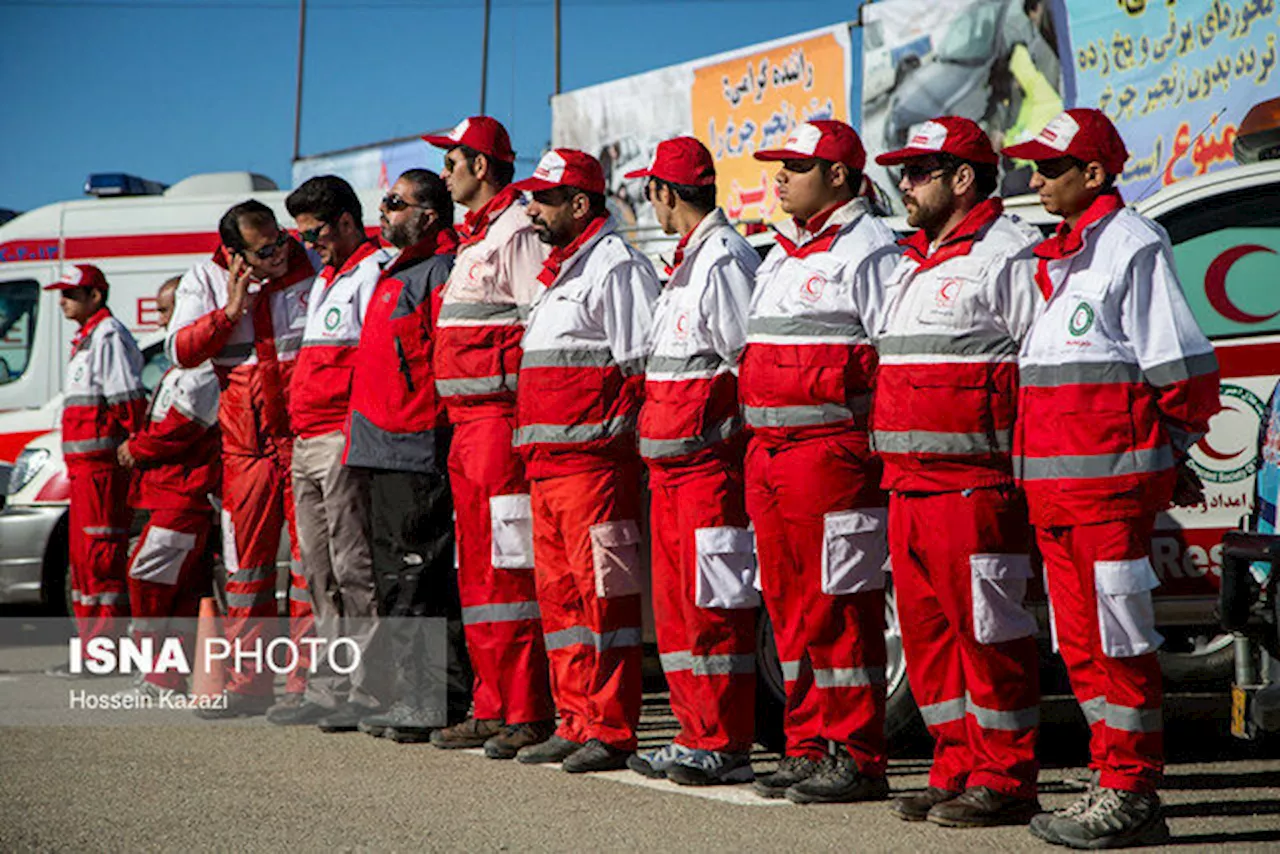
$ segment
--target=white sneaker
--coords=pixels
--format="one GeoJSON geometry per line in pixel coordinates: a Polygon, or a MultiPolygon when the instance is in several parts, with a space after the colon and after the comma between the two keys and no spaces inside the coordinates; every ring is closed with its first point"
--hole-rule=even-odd
{"type": "Polygon", "coordinates": [[[746,753],[732,753],[704,750],[695,750],[677,759],[667,772],[667,778],[678,784],[692,786],[736,784],[752,782],[756,777],[750,763],[750,756],[746,753]]]}

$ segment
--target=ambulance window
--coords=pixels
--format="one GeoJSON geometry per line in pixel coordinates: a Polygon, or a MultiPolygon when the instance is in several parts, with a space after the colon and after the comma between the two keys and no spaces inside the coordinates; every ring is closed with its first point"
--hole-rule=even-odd
{"type": "Polygon", "coordinates": [[[1273,183],[1244,189],[1198,201],[1194,204],[1179,208],[1161,217],[1161,223],[1169,233],[1171,242],[1175,245],[1205,234],[1230,228],[1280,229],[1280,184],[1273,183]]]}
{"type": "Polygon", "coordinates": [[[0,386],[20,379],[29,363],[36,332],[36,325],[40,291],[38,283],[31,280],[0,282],[0,386]]]}
{"type": "Polygon", "coordinates": [[[162,345],[158,343],[144,351],[144,364],[141,374],[142,383],[148,392],[154,392],[164,375],[169,369],[171,365],[162,345]]]}

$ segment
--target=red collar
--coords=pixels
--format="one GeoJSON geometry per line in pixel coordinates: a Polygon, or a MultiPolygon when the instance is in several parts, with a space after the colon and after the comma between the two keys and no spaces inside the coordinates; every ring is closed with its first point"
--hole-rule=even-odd
{"type": "Polygon", "coordinates": [[[833,214],[849,203],[843,200],[819,212],[804,222],[794,218],[793,219],[797,228],[816,236],[822,232],[824,227],[833,214]]]}
{"type": "Polygon", "coordinates": [[[551,287],[557,280],[564,264],[580,251],[583,247],[600,233],[609,220],[609,216],[605,214],[598,217],[590,222],[581,234],[566,246],[553,248],[544,264],[544,268],[538,275],[538,280],[547,287],[551,287]]]}
{"type": "Polygon", "coordinates": [[[781,246],[788,256],[802,258],[822,252],[828,251],[842,230],[843,225],[831,225],[808,241],[798,245],[792,240],[780,232],[775,233],[776,243],[781,246]]]}
{"type": "Polygon", "coordinates": [[[326,287],[330,286],[336,280],[349,272],[362,261],[371,255],[379,249],[378,245],[369,239],[360,244],[356,249],[344,262],[340,269],[335,272],[331,265],[327,265],[320,273],[325,282],[326,287]]]}
{"type": "Polygon", "coordinates": [[[1035,247],[1035,256],[1046,259],[1060,259],[1068,257],[1083,249],[1085,233],[1093,224],[1124,208],[1124,203],[1118,191],[1111,191],[1098,196],[1077,221],[1075,228],[1071,228],[1065,221],[1059,223],[1054,233],[1035,247]]]}
{"type": "Polygon", "coordinates": [[[73,337],[71,344],[71,351],[73,355],[77,352],[82,345],[88,340],[96,326],[112,315],[109,309],[104,306],[92,315],[73,337]]]}
{"type": "Polygon", "coordinates": [[[897,242],[903,246],[908,257],[917,262],[920,271],[929,269],[953,258],[969,254],[973,246],[985,231],[1003,213],[1003,202],[997,198],[989,198],[972,208],[965,216],[939,243],[931,256],[929,252],[929,240],[922,229],[897,242]]]}
{"type": "Polygon", "coordinates": [[[416,243],[402,250],[383,272],[383,278],[396,273],[421,261],[435,256],[455,253],[458,247],[458,237],[452,227],[432,232],[416,243]]]}
{"type": "Polygon", "coordinates": [[[705,215],[691,230],[682,236],[676,245],[672,263],[664,267],[665,274],[669,279],[681,264],[684,258],[685,252],[688,246],[690,239],[706,219],[705,215]]]}
{"type": "Polygon", "coordinates": [[[478,210],[468,212],[465,216],[464,221],[458,232],[461,236],[460,247],[469,246],[482,240],[493,222],[523,195],[510,184],[501,190],[478,210]]]}

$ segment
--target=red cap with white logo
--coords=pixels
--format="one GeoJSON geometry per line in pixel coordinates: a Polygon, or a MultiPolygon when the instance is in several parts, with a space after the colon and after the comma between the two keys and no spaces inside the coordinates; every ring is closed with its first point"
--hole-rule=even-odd
{"type": "Polygon", "coordinates": [[[1075,108],[1064,111],[1049,122],[1036,138],[1030,141],[1004,148],[1002,154],[1012,158],[1034,161],[1052,160],[1067,156],[1074,157],[1086,163],[1099,162],[1109,175],[1120,175],[1129,155],[1117,130],[1108,117],[1097,109],[1075,108]]]}
{"type": "Polygon", "coordinates": [[[715,183],[716,178],[714,161],[710,152],[698,139],[687,136],[681,136],[659,142],[650,165],[646,168],[628,172],[623,176],[628,179],[651,177],[674,184],[689,186],[707,186],[715,183]]]}
{"type": "Polygon", "coordinates": [[[55,290],[64,291],[79,287],[100,289],[104,291],[108,290],[108,283],[104,274],[99,268],[93,265],[82,264],[70,267],[60,278],[51,284],[44,287],[44,290],[55,290]]]}
{"type": "Polygon", "coordinates": [[[425,134],[421,139],[434,146],[448,150],[461,145],[501,161],[514,163],[515,157],[507,131],[501,123],[489,116],[474,116],[463,120],[451,131],[445,135],[425,134]]]}
{"type": "Polygon", "coordinates": [[[758,151],[753,155],[755,159],[763,161],[794,160],[813,158],[842,163],[852,169],[861,170],[865,167],[866,155],[862,142],[856,132],[846,123],[834,120],[815,120],[795,126],[781,148],[758,151]]]}
{"type": "Polygon", "coordinates": [[[597,159],[582,151],[571,149],[553,149],[542,157],[532,176],[512,185],[518,191],[534,192],[562,186],[572,187],[590,193],[605,193],[605,181],[602,166],[597,159]]]}
{"type": "Polygon", "coordinates": [[[875,162],[883,166],[897,165],[911,159],[945,153],[970,163],[995,164],[999,161],[988,136],[979,125],[969,119],[955,116],[944,116],[925,122],[912,135],[906,147],[877,156],[875,162]]]}

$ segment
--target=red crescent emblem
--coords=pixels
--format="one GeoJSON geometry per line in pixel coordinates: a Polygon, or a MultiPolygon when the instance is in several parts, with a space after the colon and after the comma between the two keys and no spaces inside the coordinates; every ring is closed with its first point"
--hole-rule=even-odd
{"type": "Polygon", "coordinates": [[[813,275],[806,280],[802,287],[802,292],[801,296],[807,301],[815,301],[821,298],[826,282],[824,278],[818,275],[813,275]]]}
{"type": "MultiPolygon", "coordinates": [[[[1243,448],[1225,454],[1217,450],[1210,445],[1208,441],[1208,435],[1205,435],[1195,446],[1209,458],[1220,461],[1227,461],[1232,459],[1239,455],[1244,449],[1243,448]]],[[[1223,409],[1230,409],[1237,412],[1243,412],[1228,401],[1224,405],[1223,409]]]]}
{"type": "Polygon", "coordinates": [[[1216,257],[1207,269],[1205,276],[1205,290],[1206,296],[1212,307],[1222,316],[1237,323],[1248,324],[1262,323],[1280,314],[1280,310],[1266,315],[1258,315],[1243,311],[1230,300],[1226,288],[1226,277],[1232,265],[1242,257],[1257,252],[1276,254],[1274,249],[1254,244],[1245,244],[1225,251],[1216,257]]]}

